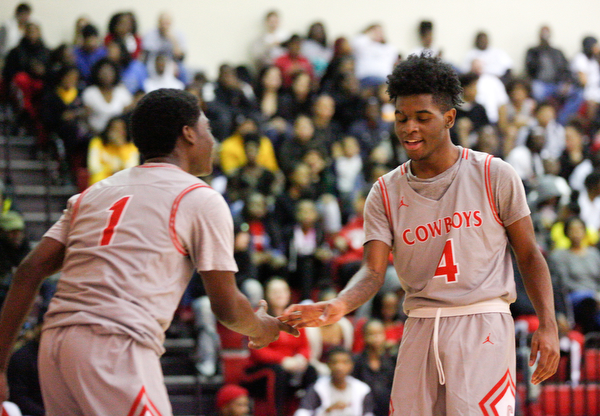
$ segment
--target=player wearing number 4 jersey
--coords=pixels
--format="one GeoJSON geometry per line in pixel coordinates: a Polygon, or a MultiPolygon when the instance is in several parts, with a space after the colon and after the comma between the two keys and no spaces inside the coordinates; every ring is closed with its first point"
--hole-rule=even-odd
{"type": "Polygon", "coordinates": [[[164,334],[195,267],[201,275],[215,314],[226,326],[250,337],[250,347],[259,348],[277,339],[280,329],[298,335],[297,331],[266,314],[266,303],[255,313],[248,301],[236,287],[234,273],[238,270],[233,257],[233,227],[228,208],[221,195],[195,176],[211,173],[213,140],[205,115],[201,113],[196,98],[187,92],[165,89],[150,93],[140,101],[132,116],[132,132],[135,143],[147,162],[143,165],[122,171],[70,199],[62,217],[46,234],[36,248],[22,263],[17,270],[0,319],[0,403],[7,398],[5,367],[15,338],[43,278],[61,269],[61,277],[45,318],[39,354],[40,377],[46,412],[50,416],[100,415],[163,416],[172,414],[159,360],[163,350],[164,334]]]}
{"type": "Polygon", "coordinates": [[[528,293],[539,317],[540,326],[532,338],[531,366],[539,352],[539,363],[531,379],[537,384],[555,373],[559,356],[557,327],[554,315],[552,290],[547,266],[536,244],[522,183],[509,165],[489,155],[452,145],[449,133],[456,116],[455,106],[460,103],[460,86],[453,70],[438,59],[425,56],[412,56],[397,66],[388,78],[390,98],[395,101],[396,133],[410,160],[378,180],[372,188],[365,207],[365,254],[363,267],[335,300],[310,305],[291,305],[280,319],[298,327],[330,324],[362,304],[381,287],[385,275],[388,253],[392,251],[396,270],[405,292],[404,309],[409,316],[400,348],[390,403],[390,414],[394,416],[473,415],[509,415],[515,412],[515,350],[514,327],[509,308],[516,296],[510,251],[512,247],[528,293]]]}

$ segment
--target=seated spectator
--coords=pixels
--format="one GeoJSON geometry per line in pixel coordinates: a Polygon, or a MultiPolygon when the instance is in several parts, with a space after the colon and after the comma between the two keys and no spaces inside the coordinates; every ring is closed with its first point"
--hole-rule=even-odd
{"type": "Polygon", "coordinates": [[[280,146],[278,154],[278,160],[283,172],[289,174],[297,162],[301,161],[308,150],[312,148],[325,148],[324,144],[315,142],[314,135],[314,126],[311,118],[305,115],[300,115],[294,120],[293,131],[293,136],[286,139],[280,146]]]}
{"type": "Polygon", "coordinates": [[[67,160],[72,170],[85,166],[86,154],[91,135],[90,129],[88,125],[88,115],[77,87],[79,79],[79,70],[73,66],[65,66],[57,75],[57,84],[48,87],[43,100],[42,119],[48,132],[56,134],[63,142],[66,153],[67,160]]]}
{"type": "MultiPolygon", "coordinates": [[[[400,299],[396,292],[389,290],[379,292],[373,299],[371,317],[382,322],[384,326],[385,338],[384,344],[387,351],[394,355],[397,353],[403,333],[404,327],[404,323],[401,318],[400,305],[400,299]]],[[[362,351],[362,347],[359,342],[358,346],[355,342],[355,347],[362,351]]]]}
{"type": "Polygon", "coordinates": [[[301,55],[304,55],[312,64],[316,79],[320,79],[324,73],[332,57],[333,51],[327,42],[327,37],[325,28],[322,22],[314,22],[310,27],[306,38],[302,41],[301,50],[301,55]]]}
{"type": "Polygon", "coordinates": [[[324,148],[329,152],[332,146],[341,136],[341,128],[333,119],[335,112],[335,101],[330,95],[322,94],[317,96],[312,106],[312,118],[314,129],[314,139],[316,143],[321,143],[324,148]]]}
{"type": "Polygon", "coordinates": [[[215,84],[214,95],[215,93],[215,101],[219,103],[230,111],[233,119],[239,116],[249,117],[258,113],[254,93],[250,85],[238,78],[235,68],[227,64],[220,65],[218,78],[215,84]]]}
{"type": "Polygon", "coordinates": [[[284,53],[283,43],[290,38],[290,33],[280,26],[281,20],[279,13],[275,10],[271,10],[266,15],[264,21],[264,33],[252,44],[251,54],[256,66],[259,71],[265,66],[272,65],[276,59],[284,53]]]}
{"type": "MultiPolygon", "coordinates": [[[[573,191],[567,204],[561,207],[558,213],[556,221],[553,225],[550,233],[552,241],[552,245],[553,249],[569,249],[571,246],[571,242],[565,233],[565,223],[572,217],[580,217],[581,210],[577,201],[579,197],[579,191],[573,191]]],[[[580,244],[587,246],[592,246],[597,244],[600,239],[600,232],[591,228],[586,226],[586,235],[580,244]]]]}
{"type": "Polygon", "coordinates": [[[30,21],[32,10],[31,6],[27,3],[19,3],[15,9],[14,15],[2,23],[0,27],[0,61],[3,60],[10,51],[19,44],[25,32],[27,25],[30,21]]]}
{"type": "Polygon", "coordinates": [[[418,33],[420,45],[406,56],[417,55],[425,54],[434,57],[441,57],[442,51],[437,48],[433,46],[433,22],[424,20],[419,23],[418,33]]]}
{"type": "MultiPolygon", "coordinates": [[[[534,112],[534,119],[529,128],[533,128],[538,127],[542,128],[545,136],[545,143],[541,153],[542,159],[558,159],[562,153],[565,147],[565,132],[564,128],[556,119],[556,109],[549,103],[539,103],[534,112]]],[[[528,133],[528,129],[522,129],[519,133],[517,140],[517,145],[523,144],[528,133]]]]}
{"type": "Polygon", "coordinates": [[[267,200],[265,195],[257,192],[252,192],[246,197],[244,207],[240,215],[234,219],[237,227],[246,232],[249,238],[249,253],[248,260],[256,271],[256,278],[262,283],[266,282],[272,276],[285,274],[285,268],[287,264],[287,260],[285,254],[285,247],[281,230],[268,210],[267,200]]]}
{"type": "Polygon", "coordinates": [[[73,35],[72,45],[75,47],[81,47],[83,44],[83,38],[82,31],[84,27],[92,23],[87,15],[82,15],[76,19],[74,26],[73,35]]]}
{"type": "Polygon", "coordinates": [[[554,285],[566,295],[573,308],[576,323],[581,329],[584,334],[593,331],[600,330],[600,318],[595,298],[600,288],[600,252],[594,247],[586,246],[582,244],[586,234],[585,225],[581,219],[574,217],[565,222],[565,233],[571,242],[571,248],[564,250],[554,250],[549,257],[549,265],[554,285]]]}
{"type": "Polygon", "coordinates": [[[553,98],[559,98],[561,91],[571,80],[568,62],[562,52],[550,45],[551,32],[549,26],[542,26],[539,33],[539,45],[528,49],[526,54],[525,65],[527,74],[532,80],[532,92],[534,99],[540,102],[553,98]]]}
{"type": "MultiPolygon", "coordinates": [[[[348,351],[352,348],[354,336],[354,329],[351,322],[346,317],[342,317],[339,321],[333,324],[319,327],[307,327],[305,331],[311,347],[311,352],[310,363],[317,371],[318,375],[330,375],[330,369],[327,363],[328,353],[337,347],[342,347],[348,351]]],[[[319,293],[317,300],[319,303],[333,299],[337,295],[336,291],[330,288],[324,288],[319,293]]]]}
{"type": "Polygon", "coordinates": [[[169,65],[174,65],[173,61],[170,61],[166,54],[158,54],[154,56],[154,71],[152,71],[150,76],[144,81],[144,92],[147,93],[162,88],[184,89],[185,87],[184,83],[177,78],[173,73],[173,71],[167,70],[169,65]]]}
{"type": "Polygon", "coordinates": [[[140,161],[140,155],[138,150],[131,140],[127,130],[126,121],[120,117],[116,117],[109,120],[104,131],[98,136],[92,139],[89,145],[87,164],[89,175],[89,186],[93,184],[109,177],[122,170],[139,165],[140,161]]]}
{"type": "MultiPolygon", "coordinates": [[[[582,45],[582,51],[577,54],[571,62],[571,70],[577,80],[583,89],[583,95],[580,104],[586,103],[586,109],[584,117],[587,123],[591,120],[597,109],[600,102],[600,65],[597,60],[600,55],[600,45],[595,37],[590,36],[583,38],[582,45]]],[[[580,109],[577,105],[573,107],[575,113],[580,109]]]]}
{"type": "Polygon", "coordinates": [[[352,73],[341,73],[334,81],[333,85],[332,96],[334,98],[336,110],[334,116],[334,120],[338,123],[343,131],[347,131],[355,120],[357,114],[364,114],[364,110],[366,103],[361,94],[360,86],[357,77],[352,73]]]}
{"type": "Polygon", "coordinates": [[[146,33],[142,40],[142,44],[144,55],[144,61],[146,62],[148,72],[151,76],[154,71],[154,62],[157,56],[161,54],[165,55],[169,60],[175,63],[174,73],[172,75],[177,76],[184,84],[187,80],[187,73],[183,64],[186,53],[186,43],[183,34],[179,31],[173,29],[172,17],[167,11],[159,14],[157,27],[146,33]]]}
{"type": "Polygon", "coordinates": [[[568,180],[570,187],[574,190],[581,192],[585,191],[585,185],[584,185],[586,177],[591,173],[596,170],[600,170],[600,151],[592,151],[587,154],[583,161],[576,166],[568,180]]]}
{"type": "Polygon", "coordinates": [[[316,199],[315,192],[311,186],[311,172],[310,168],[307,164],[300,161],[293,165],[291,172],[286,175],[286,186],[284,191],[276,197],[274,212],[274,216],[282,230],[294,226],[296,215],[296,206],[298,202],[303,199],[316,199]]]}
{"type": "Polygon", "coordinates": [[[266,197],[272,195],[278,194],[283,181],[283,177],[280,171],[273,172],[263,166],[258,164],[258,156],[261,138],[255,133],[249,133],[244,136],[244,148],[246,159],[246,164],[233,171],[230,175],[227,186],[227,200],[231,204],[241,200],[245,200],[251,193],[258,192],[266,197]]]}
{"type": "Polygon", "coordinates": [[[376,97],[371,97],[366,101],[363,116],[352,123],[349,128],[349,135],[355,137],[360,144],[361,155],[364,161],[370,153],[383,142],[389,140],[390,134],[393,124],[389,122],[384,121],[382,117],[381,105],[379,101],[376,97]]]}
{"type": "Polygon", "coordinates": [[[583,125],[579,119],[572,119],[565,127],[565,148],[559,158],[560,166],[560,171],[559,175],[567,180],[569,180],[576,167],[583,162],[585,157],[584,150],[584,144],[587,139],[583,125]]]}
{"type": "Polygon", "coordinates": [[[470,70],[479,76],[477,83],[477,92],[476,101],[485,107],[488,120],[494,124],[498,122],[499,116],[499,108],[510,101],[504,85],[498,76],[484,72],[484,63],[479,59],[473,59],[470,70]]]}
{"type": "Polygon", "coordinates": [[[364,188],[355,195],[353,202],[353,214],[337,234],[333,238],[332,246],[337,252],[337,256],[334,257],[332,264],[332,271],[333,279],[338,287],[344,287],[349,280],[359,269],[363,259],[364,227],[364,216],[363,218],[364,205],[370,188],[364,188]]]}
{"type": "Polygon", "coordinates": [[[380,320],[372,319],[363,325],[364,348],[355,358],[355,366],[352,375],[356,378],[366,383],[371,389],[374,401],[374,416],[387,416],[389,411],[389,403],[395,368],[396,360],[395,356],[390,355],[385,345],[386,338],[384,325],[380,320]]]}
{"type": "Polygon", "coordinates": [[[327,360],[331,375],[321,376],[314,385],[310,387],[301,402],[299,408],[293,415],[297,416],[336,415],[373,416],[374,400],[370,387],[365,383],[351,376],[354,366],[351,353],[343,347],[335,347],[329,352],[327,360]]]}
{"type": "Polygon", "coordinates": [[[41,127],[39,116],[41,95],[44,85],[43,81],[46,74],[46,67],[51,51],[46,47],[41,35],[41,29],[37,24],[30,22],[25,25],[25,33],[19,44],[8,53],[4,62],[2,77],[8,88],[12,90],[12,96],[18,102],[19,110],[25,112],[22,114],[29,118],[28,122],[33,122],[33,129],[39,131],[41,127]]]}
{"type": "Polygon", "coordinates": [[[257,78],[257,84],[255,88],[256,97],[259,110],[262,115],[264,120],[271,120],[280,115],[282,95],[282,81],[281,72],[278,67],[271,65],[263,68],[257,78]]]}
{"type": "Polygon", "coordinates": [[[482,74],[487,74],[492,75],[498,78],[508,78],[508,77],[513,66],[512,58],[503,50],[489,46],[489,42],[488,33],[481,31],[476,34],[474,48],[469,51],[465,59],[463,67],[467,71],[471,70],[473,61],[480,60],[482,67],[482,74]]]}
{"type": "MultiPolygon", "coordinates": [[[[10,400],[15,403],[24,414],[30,416],[45,416],[44,405],[39,380],[39,375],[37,363],[38,357],[39,343],[41,332],[41,326],[37,326],[32,330],[31,339],[27,340],[18,350],[16,350],[10,359],[7,371],[7,379],[10,390],[10,400]]],[[[2,412],[2,416],[6,413],[2,412]]]]}
{"type": "Polygon", "coordinates": [[[506,156],[506,162],[512,165],[512,166],[523,181],[527,189],[535,186],[538,180],[545,172],[541,155],[541,152],[545,144],[545,136],[542,128],[537,127],[530,130],[525,144],[516,147],[506,156]]]}
{"type": "Polygon", "coordinates": [[[470,72],[459,76],[460,83],[463,89],[463,103],[456,108],[456,120],[454,125],[451,129],[451,137],[453,142],[467,148],[471,148],[474,142],[474,137],[481,128],[490,124],[485,108],[477,100],[479,75],[470,72]]]}
{"type": "Polygon", "coordinates": [[[139,59],[133,59],[131,55],[129,54],[123,41],[119,40],[113,40],[106,46],[107,50],[107,58],[113,62],[118,66],[122,83],[131,94],[135,94],[139,91],[143,89],[144,82],[148,76],[146,67],[139,59]]]}
{"type": "Polygon", "coordinates": [[[283,45],[285,48],[285,52],[274,61],[274,65],[280,69],[282,74],[283,86],[285,88],[291,87],[294,75],[299,72],[304,72],[308,74],[311,81],[315,79],[314,71],[311,63],[308,58],[301,54],[302,42],[302,38],[298,35],[294,33],[283,45]]]}
{"type": "Polygon", "coordinates": [[[345,136],[341,141],[340,146],[341,154],[335,157],[333,162],[336,179],[336,185],[341,204],[341,208],[345,218],[349,216],[352,210],[352,202],[358,189],[362,188],[366,184],[363,172],[363,160],[360,153],[361,148],[357,139],[353,136],[345,136]]]}
{"type": "MultiPolygon", "coordinates": [[[[250,358],[253,366],[247,370],[251,373],[263,368],[271,368],[275,373],[275,398],[278,416],[284,416],[286,402],[293,397],[296,390],[308,388],[317,378],[316,370],[309,364],[310,346],[304,330],[300,328],[300,337],[295,337],[286,333],[281,333],[279,339],[261,349],[250,349],[250,358]]],[[[291,297],[291,291],[286,281],[280,278],[273,278],[265,285],[265,298],[269,306],[268,314],[279,317],[290,303],[291,297]]]]}
{"type": "Polygon", "coordinates": [[[77,46],[74,51],[76,59],[76,64],[82,79],[87,85],[90,81],[92,68],[97,61],[107,56],[107,50],[101,43],[97,29],[94,25],[88,24],[82,28],[81,32],[82,38],[82,42],[81,46],[77,46]]]}
{"type": "Polygon", "coordinates": [[[390,74],[398,58],[398,53],[397,49],[386,41],[383,27],[379,24],[373,24],[368,27],[359,35],[354,38],[351,43],[356,65],[356,76],[360,82],[360,87],[365,88],[376,87],[386,82],[388,73],[390,74]]]}
{"type": "Polygon", "coordinates": [[[299,291],[301,299],[312,299],[313,290],[331,283],[325,276],[329,276],[328,269],[332,254],[330,247],[327,243],[325,230],[315,203],[311,200],[306,199],[298,202],[296,209],[296,220],[292,227],[285,230],[285,241],[289,242],[287,255],[289,276],[288,281],[291,287],[299,291]]]}
{"type": "Polygon", "coordinates": [[[479,129],[475,137],[475,141],[473,145],[472,144],[472,149],[478,151],[490,154],[499,157],[503,157],[503,152],[501,144],[501,139],[499,134],[497,128],[492,125],[486,125],[479,129]]]}
{"type": "Polygon", "coordinates": [[[83,104],[87,108],[89,115],[89,124],[95,134],[100,134],[106,127],[109,120],[113,117],[118,116],[127,111],[133,102],[133,98],[131,94],[120,82],[120,78],[119,69],[115,63],[107,58],[104,58],[97,62],[92,69],[91,84],[83,91],[82,96],[83,104]]]}
{"type": "Polygon", "coordinates": [[[250,402],[248,390],[240,386],[231,384],[226,384],[217,391],[215,402],[216,408],[218,412],[218,416],[250,416],[250,402]]]}
{"type": "Polygon", "coordinates": [[[348,72],[354,73],[355,65],[352,48],[350,42],[344,37],[340,37],[335,40],[333,47],[333,55],[325,71],[320,80],[320,92],[325,92],[330,93],[334,86],[333,85],[334,80],[341,74],[348,72]]]}
{"type": "Polygon", "coordinates": [[[44,78],[44,86],[51,87],[56,85],[58,81],[57,77],[63,68],[76,66],[76,59],[73,47],[67,43],[62,43],[50,52],[49,58],[46,67],[46,74],[44,78]]]}
{"type": "MultiPolygon", "coordinates": [[[[246,118],[242,116],[236,119],[237,127],[233,135],[224,140],[220,147],[220,156],[221,168],[226,175],[232,175],[235,170],[240,168],[248,163],[244,146],[246,136],[251,135],[249,141],[253,140],[259,133],[259,129],[255,120],[251,118],[246,118]]],[[[260,136],[258,152],[256,156],[256,164],[270,170],[275,173],[279,168],[272,143],[266,136],[260,136]]]]}
{"type": "Polygon", "coordinates": [[[531,91],[529,83],[523,79],[514,78],[509,81],[506,86],[506,90],[509,98],[509,102],[499,107],[499,114],[498,125],[501,134],[504,138],[505,146],[504,146],[507,151],[511,150],[519,133],[522,129],[526,130],[526,128],[534,123],[534,112],[536,108],[536,102],[530,97],[531,91]]]}
{"type": "Polygon", "coordinates": [[[301,115],[311,116],[314,95],[312,90],[311,81],[309,74],[303,71],[298,71],[291,76],[291,85],[283,92],[279,108],[279,115],[289,123],[292,123],[301,115]]]}
{"type": "Polygon", "coordinates": [[[584,183],[585,187],[585,190],[581,191],[578,199],[578,203],[581,209],[581,218],[587,226],[595,230],[600,230],[600,170],[595,170],[587,176],[584,183]]]}
{"type": "Polygon", "coordinates": [[[25,224],[21,215],[13,211],[0,214],[0,309],[8,291],[14,270],[31,250],[29,242],[25,235],[25,224]]]}
{"type": "Polygon", "coordinates": [[[135,16],[132,12],[120,12],[113,15],[110,19],[108,28],[108,32],[104,40],[105,46],[116,40],[121,42],[125,45],[127,52],[132,59],[138,59],[141,57],[142,47],[142,42],[137,33],[137,22],[135,16]]]}

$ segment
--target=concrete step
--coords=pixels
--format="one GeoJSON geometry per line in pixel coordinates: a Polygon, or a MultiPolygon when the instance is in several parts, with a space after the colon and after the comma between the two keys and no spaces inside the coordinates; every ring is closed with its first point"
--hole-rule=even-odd
{"type": "Polygon", "coordinates": [[[11,180],[14,185],[44,185],[48,183],[51,176],[56,176],[60,165],[55,161],[20,160],[12,160],[8,162],[5,160],[0,160],[0,173],[5,177],[10,176],[11,180]]]}
{"type": "Polygon", "coordinates": [[[26,160],[31,158],[36,142],[36,138],[29,136],[0,136],[0,159],[5,160],[7,154],[11,160],[26,160]]]}
{"type": "Polygon", "coordinates": [[[72,185],[55,185],[49,186],[46,190],[46,187],[42,185],[14,185],[14,194],[20,196],[18,195],[31,196],[43,196],[47,194],[51,196],[60,196],[69,197],[73,195],[78,193],[77,188],[72,185]]]}

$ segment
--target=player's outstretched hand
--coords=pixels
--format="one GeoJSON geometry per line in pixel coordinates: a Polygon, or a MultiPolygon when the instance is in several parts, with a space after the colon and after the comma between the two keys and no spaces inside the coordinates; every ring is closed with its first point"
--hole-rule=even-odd
{"type": "Polygon", "coordinates": [[[556,326],[541,326],[534,332],[532,339],[529,365],[531,366],[535,363],[539,351],[539,359],[537,367],[532,376],[532,383],[537,385],[552,376],[557,370],[560,358],[558,332],[556,326]]]}
{"type": "Polygon", "coordinates": [[[278,339],[280,331],[283,331],[297,337],[299,336],[299,331],[295,328],[267,314],[267,303],[265,300],[261,300],[256,314],[262,323],[262,327],[261,334],[253,337],[249,337],[249,348],[259,349],[278,339]]]}
{"type": "Polygon", "coordinates": [[[312,327],[318,327],[332,324],[340,320],[347,312],[343,302],[336,298],[329,301],[323,302],[319,302],[312,304],[295,304],[288,307],[281,316],[278,317],[279,320],[295,328],[312,327]]]}

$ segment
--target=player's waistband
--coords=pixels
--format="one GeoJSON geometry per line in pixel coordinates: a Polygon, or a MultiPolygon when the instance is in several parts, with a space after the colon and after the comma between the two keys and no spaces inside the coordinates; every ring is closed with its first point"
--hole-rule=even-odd
{"type": "Polygon", "coordinates": [[[509,303],[500,298],[491,300],[479,302],[470,305],[446,307],[428,307],[418,308],[408,311],[408,317],[415,318],[436,318],[439,309],[440,317],[448,317],[488,313],[504,313],[511,314],[510,310],[509,303]]]}

